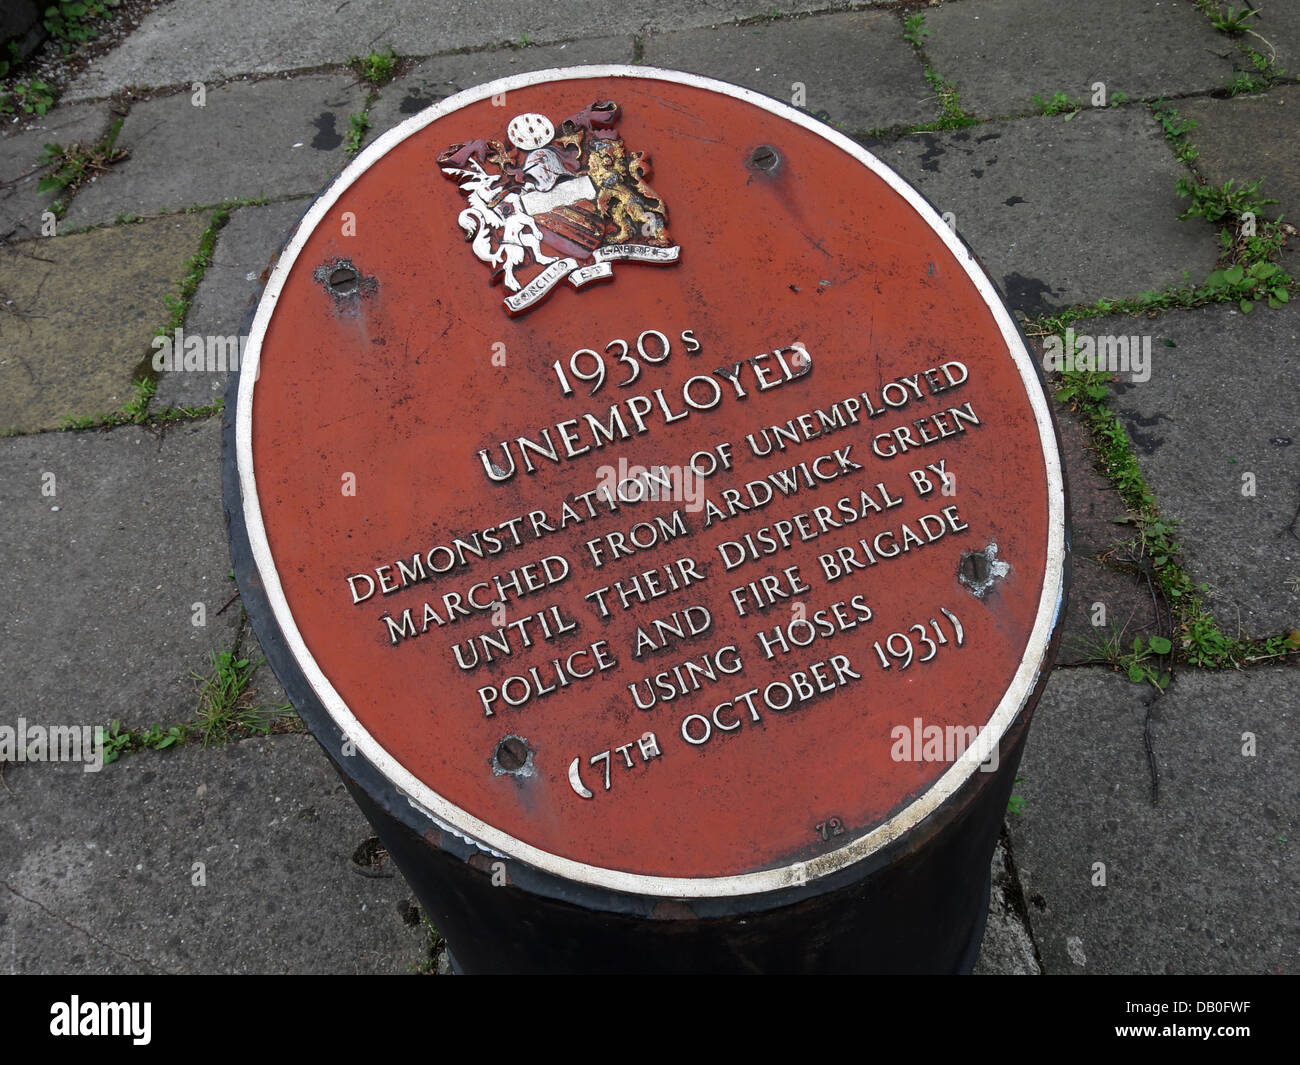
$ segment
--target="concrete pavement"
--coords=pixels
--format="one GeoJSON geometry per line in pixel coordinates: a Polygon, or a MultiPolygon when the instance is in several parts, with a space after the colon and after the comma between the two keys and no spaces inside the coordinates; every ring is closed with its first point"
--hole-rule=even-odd
{"type": "MultiPolygon", "coordinates": [[[[346,163],[353,116],[368,116],[365,144],[428,103],[497,76],[551,65],[631,61],[698,71],[788,99],[801,85],[808,109],[860,140],[952,217],[1036,342],[1070,324],[1076,335],[1150,337],[1149,376],[1113,375],[1090,401],[1057,401],[1074,508],[1075,571],[1062,654],[1030,734],[1017,813],[1008,814],[980,973],[1296,972],[1296,671],[1300,621],[1300,420],[1296,310],[1213,295],[1183,302],[1141,297],[1198,285],[1224,260],[1218,225],[1182,214],[1178,179],[1262,181],[1287,217],[1300,208],[1300,88],[1280,68],[1300,69],[1300,11],[1273,4],[1258,29],[1276,43],[1275,80],[1254,94],[1225,95],[1258,40],[1219,33],[1193,2],[1089,1],[1064,14],[1024,0],[855,5],[852,12],[782,1],[758,11],[734,0],[607,6],[598,22],[572,0],[540,5],[352,1],[325,19],[305,0],[159,3],[129,37],[75,74],[50,112],[0,142],[0,444],[0,586],[10,604],[0,644],[0,719],[122,725],[134,747],[96,774],[76,765],[0,764],[0,970],[15,972],[405,972],[437,969],[437,941],[310,737],[243,726],[225,745],[200,741],[199,690],[217,655],[233,651],[256,707],[284,704],[235,602],[219,500],[219,373],[151,370],[149,341],[157,329],[235,335],[262,273],[314,193],[346,163]],[[50,236],[51,193],[37,193],[45,142],[94,143],[119,119],[126,156],[65,197],[50,236]],[[397,79],[372,93],[345,62],[391,44],[402,60],[397,79]],[[1195,124],[1190,166],[1151,105],[1162,95],[1195,124]],[[1175,646],[1167,694],[1152,683],[1171,663],[1133,655],[1132,639],[1166,634],[1175,646]],[[1108,415],[1124,430],[1134,468],[1104,435],[1108,415]],[[1163,552],[1157,522],[1176,522],[1180,553],[1163,552]],[[189,728],[187,742],[165,745],[152,726],[189,728]],[[1073,103],[1045,116],[1038,104],[1060,91],[1073,103]],[[1136,301],[1140,315],[1111,313],[1118,300],[1136,301]]],[[[1291,248],[1271,257],[1294,271],[1291,248]]]]}

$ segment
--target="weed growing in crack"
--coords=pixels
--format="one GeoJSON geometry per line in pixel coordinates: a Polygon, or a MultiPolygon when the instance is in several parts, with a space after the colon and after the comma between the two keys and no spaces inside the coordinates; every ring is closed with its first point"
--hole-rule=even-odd
{"type": "Polygon", "coordinates": [[[1063,91],[1056,91],[1049,99],[1045,99],[1041,94],[1035,94],[1033,98],[1034,105],[1042,115],[1050,117],[1061,115],[1072,117],[1083,107],[1082,103],[1072,99],[1063,91]]]}
{"type": "Polygon", "coordinates": [[[921,48],[923,44],[923,39],[929,32],[925,25],[925,19],[924,14],[920,12],[904,16],[904,38],[916,48],[921,48]]]}
{"type": "Polygon", "coordinates": [[[1197,128],[1195,120],[1182,117],[1174,107],[1162,98],[1152,105],[1152,113],[1161,124],[1166,139],[1170,144],[1180,162],[1190,167],[1199,155],[1199,151],[1188,139],[1191,132],[1197,128]]]}
{"type": "Polygon", "coordinates": [[[367,112],[349,114],[350,127],[345,142],[345,149],[348,156],[353,157],[359,152],[365,136],[371,126],[371,122],[367,112]]]}
{"type": "Polygon", "coordinates": [[[1260,180],[1239,185],[1231,179],[1221,186],[1214,186],[1181,176],[1176,183],[1176,190],[1182,198],[1191,197],[1192,203],[1179,218],[1183,220],[1194,217],[1202,217],[1213,223],[1218,223],[1226,217],[1236,218],[1246,213],[1260,214],[1265,206],[1277,203],[1274,199],[1265,198],[1259,195],[1260,180]]]}
{"type": "Polygon", "coordinates": [[[183,743],[188,739],[189,729],[188,725],[176,725],[165,729],[156,722],[147,729],[134,731],[123,729],[119,720],[113,720],[103,732],[104,752],[104,764],[113,763],[124,754],[142,750],[164,750],[183,743]]]}
{"type": "Polygon", "coordinates": [[[1229,96],[1257,93],[1261,92],[1280,82],[1287,79],[1288,71],[1277,67],[1273,57],[1267,57],[1251,48],[1244,48],[1245,54],[1253,69],[1235,71],[1226,86],[1229,96]]]}
{"type": "Polygon", "coordinates": [[[917,125],[909,132],[931,132],[963,128],[978,124],[979,120],[962,109],[960,101],[960,94],[954,85],[941,77],[928,62],[923,46],[923,39],[929,32],[925,25],[923,12],[904,17],[904,38],[911,43],[924,65],[923,74],[939,99],[943,117],[935,122],[917,125]]]}
{"type": "Polygon", "coordinates": [[[396,73],[399,57],[391,45],[383,52],[372,51],[363,57],[351,56],[346,64],[361,78],[376,89],[390,82],[396,73]]]}
{"type": "MultiPolygon", "coordinates": [[[[53,168],[51,172],[41,179],[37,187],[38,193],[59,190],[69,197],[94,176],[107,171],[109,167],[127,157],[127,151],[115,146],[124,120],[118,117],[106,135],[92,144],[81,142],[66,147],[56,144],[46,144],[42,163],[53,168]]],[[[52,208],[59,217],[63,215],[64,197],[52,208]]]]}
{"type": "Polygon", "coordinates": [[[1222,301],[1236,301],[1242,313],[1250,313],[1257,301],[1264,300],[1275,310],[1288,301],[1292,279],[1277,260],[1287,238],[1296,231],[1279,217],[1271,221],[1262,218],[1264,208],[1277,202],[1259,195],[1260,180],[1238,185],[1232,179],[1220,187],[1183,176],[1175,185],[1181,197],[1191,197],[1192,203],[1180,217],[1184,219],[1199,217],[1222,226],[1219,234],[1220,266],[1208,275],[1200,289],[1222,301]]]}
{"type": "Polygon", "coordinates": [[[937,122],[915,126],[916,132],[930,132],[959,129],[979,124],[979,119],[965,112],[960,103],[960,94],[953,84],[941,78],[928,64],[924,69],[924,76],[939,97],[943,115],[937,122]]]}
{"type": "Polygon", "coordinates": [[[205,746],[243,735],[267,735],[293,717],[292,707],[287,704],[272,706],[253,703],[250,685],[254,671],[263,663],[254,663],[247,657],[238,657],[238,650],[231,652],[213,652],[211,656],[212,669],[206,676],[195,672],[191,674],[199,683],[198,705],[194,727],[205,746]]]}

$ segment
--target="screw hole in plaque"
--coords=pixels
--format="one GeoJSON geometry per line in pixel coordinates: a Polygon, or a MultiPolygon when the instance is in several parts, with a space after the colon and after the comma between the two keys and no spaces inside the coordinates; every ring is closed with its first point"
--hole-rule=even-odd
{"type": "Polygon", "coordinates": [[[751,168],[768,173],[774,172],[780,164],[781,158],[776,149],[769,145],[760,145],[753,150],[748,161],[751,168]]]}
{"type": "Polygon", "coordinates": [[[509,735],[501,740],[494,752],[492,760],[493,775],[531,776],[533,771],[533,752],[525,739],[516,735],[509,735]]]}

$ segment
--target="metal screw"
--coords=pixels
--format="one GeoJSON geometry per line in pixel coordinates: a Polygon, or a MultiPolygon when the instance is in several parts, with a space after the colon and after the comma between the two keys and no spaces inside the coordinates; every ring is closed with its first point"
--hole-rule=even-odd
{"type": "Polygon", "coordinates": [[[770,172],[776,168],[781,160],[777,150],[768,145],[760,145],[752,153],[750,159],[750,165],[757,169],[770,172]]]}
{"type": "Polygon", "coordinates": [[[499,744],[495,755],[495,759],[499,767],[506,772],[514,772],[522,768],[526,763],[529,754],[529,750],[524,740],[516,736],[509,736],[499,744]]]}
{"type": "Polygon", "coordinates": [[[329,287],[338,294],[347,294],[356,289],[359,276],[356,270],[349,266],[338,266],[329,274],[328,281],[329,287]]]}
{"type": "Polygon", "coordinates": [[[983,553],[975,553],[964,556],[961,563],[962,574],[969,583],[978,585],[983,583],[988,579],[990,572],[989,560],[983,553]]]}

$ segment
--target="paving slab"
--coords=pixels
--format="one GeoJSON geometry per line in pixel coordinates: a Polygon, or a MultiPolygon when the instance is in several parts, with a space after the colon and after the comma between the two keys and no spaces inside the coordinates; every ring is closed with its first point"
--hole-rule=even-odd
{"type": "MultiPolygon", "coordinates": [[[[1256,16],[1248,25],[1265,40],[1249,35],[1243,35],[1237,39],[1257,51],[1267,56],[1275,56],[1276,67],[1289,71],[1292,77],[1300,73],[1300,6],[1293,3],[1274,3],[1266,5],[1262,4],[1242,5],[1260,8],[1256,16]]],[[[1239,60],[1242,69],[1249,69],[1249,60],[1239,60]]]]}
{"type": "Polygon", "coordinates": [[[0,431],[59,428],[67,416],[96,416],[119,410],[132,396],[132,380],[141,374],[155,329],[165,324],[169,314],[164,299],[177,293],[177,282],[185,275],[185,262],[197,252],[204,221],[196,216],[178,216],[21,243],[0,250],[0,431]]]}
{"type": "Polygon", "coordinates": [[[1300,893],[1297,886],[1295,768],[1300,762],[1298,706],[1294,694],[1300,673],[1294,665],[1235,672],[1180,671],[1168,694],[1151,706],[1151,733],[1159,777],[1159,800],[1154,804],[1142,731],[1153,689],[1098,669],[1055,670],[1033,720],[1017,788],[1026,801],[1021,815],[1008,817],[1010,838],[1044,972],[1056,973],[1294,973],[1300,970],[1300,893]]]}
{"type": "Polygon", "coordinates": [[[19,714],[34,722],[105,724],[116,718],[129,728],[191,721],[197,704],[197,688],[191,672],[209,673],[211,653],[230,650],[240,618],[238,601],[220,612],[234,592],[222,512],[219,464],[220,428],[218,418],[172,426],[161,436],[141,428],[43,434],[0,440],[0,502],[6,519],[0,532],[0,556],[7,560],[0,577],[0,597],[11,606],[0,623],[0,674],[6,681],[0,700],[0,723],[12,723],[19,714]]]}
{"type": "MultiPolygon", "coordinates": [[[[1277,311],[1261,306],[1245,316],[1233,304],[1169,313],[1158,318],[1159,336],[1174,341],[1175,347],[1153,344],[1149,382],[1113,384],[1113,405],[1130,435],[1142,471],[1166,516],[1179,520],[1186,569],[1194,582],[1209,585],[1206,601],[1224,633],[1264,637],[1300,627],[1300,522],[1293,521],[1300,507],[1300,369],[1300,307],[1293,303],[1277,311]]],[[[1108,318],[1075,323],[1079,333],[1124,335],[1144,332],[1142,319],[1108,318]]]]}
{"type": "Polygon", "coordinates": [[[191,91],[139,101],[132,106],[117,142],[130,153],[127,159],[77,193],[67,214],[68,225],[78,226],[109,221],[121,213],[147,214],[245,198],[314,193],[346,163],[345,138],[349,128],[349,114],[362,112],[366,93],[348,75],[308,75],[295,78],[232,82],[205,90],[203,107],[194,105],[191,91]]]}
{"type": "Polygon", "coordinates": [[[966,239],[1014,310],[1033,316],[1043,310],[1183,284],[1185,270],[1198,281],[1213,268],[1218,245],[1203,226],[1177,221],[1185,206],[1175,191],[1175,181],[1185,173],[1166,145],[1159,125],[1144,108],[1081,112],[1072,119],[1038,117],[984,124],[960,130],[866,142],[869,148],[922,192],[940,212],[952,212],[957,231],[966,239]]]}
{"type": "Polygon", "coordinates": [[[247,73],[269,72],[344,62],[351,56],[392,45],[402,55],[423,56],[524,40],[544,44],[602,35],[624,35],[707,26],[772,13],[797,13],[826,6],[806,0],[770,0],[758,6],[750,0],[658,0],[654,5],[603,5],[597,10],[585,0],[552,0],[548,3],[523,5],[507,0],[478,0],[473,4],[420,0],[354,0],[331,7],[327,19],[313,0],[233,0],[215,6],[205,0],[176,0],[151,12],[136,31],[117,48],[93,62],[64,95],[69,99],[106,96],[130,84],[167,85],[247,73]]]}
{"type": "Polygon", "coordinates": [[[1158,619],[1153,598],[1137,565],[1124,566],[1112,559],[1103,562],[1094,558],[1075,556],[1073,560],[1072,581],[1066,605],[1057,663],[1062,666],[1109,663],[1123,650],[1131,651],[1135,636],[1147,640],[1153,635],[1169,635],[1168,619],[1158,619]]]}
{"type": "Polygon", "coordinates": [[[19,973],[131,974],[250,973],[405,973],[422,960],[428,933],[409,909],[410,891],[388,863],[359,868],[352,856],[372,832],[317,744],[308,736],[284,735],[205,749],[198,745],[128,755],[92,774],[72,764],[9,765],[0,799],[0,971],[19,973]]]}
{"type": "Polygon", "coordinates": [[[44,144],[52,142],[67,144],[87,138],[93,138],[107,129],[112,114],[108,102],[80,103],[60,103],[43,116],[31,118],[26,124],[15,126],[0,122],[0,179],[8,180],[30,169],[41,160],[44,144]]]}
{"type": "MultiPolygon", "coordinates": [[[[195,293],[183,327],[184,334],[205,337],[205,354],[209,347],[206,337],[237,337],[248,305],[262,285],[261,277],[311,202],[306,198],[262,206],[248,206],[231,211],[227,224],[220,230],[211,261],[195,293]]],[[[153,409],[209,406],[223,397],[228,373],[207,369],[206,356],[203,369],[164,370],[159,376],[153,409]]],[[[220,351],[236,350],[221,346],[220,351]]]]}
{"type": "Polygon", "coordinates": [[[940,107],[911,45],[902,37],[902,25],[893,13],[863,11],[653,35],[644,40],[643,62],[653,66],[695,72],[747,87],[828,117],[834,125],[851,132],[913,125],[938,119],[940,107]]]}
{"type": "MultiPolygon", "coordinates": [[[[106,103],[83,103],[57,107],[22,129],[0,131],[0,244],[42,235],[42,213],[61,195],[57,189],[41,194],[36,188],[50,168],[44,164],[45,145],[52,143],[66,146],[83,141],[93,142],[106,131],[111,115],[106,103]]],[[[56,232],[62,232],[66,224],[56,223],[56,232]]]]}
{"type": "Polygon", "coordinates": [[[1087,3],[1054,6],[1048,16],[1039,0],[967,0],[924,11],[929,34],[923,41],[933,67],[960,90],[963,108],[982,117],[1036,112],[1035,93],[1048,100],[1058,90],[1090,105],[1094,83],[1104,83],[1108,102],[1115,92],[1124,92],[1131,100],[1222,89],[1231,73],[1237,50],[1230,39],[1216,32],[1190,0],[1165,0],[1156,4],[1136,4],[1128,0],[1091,0],[1087,3]]]}
{"type": "Polygon", "coordinates": [[[1200,98],[1178,102],[1179,115],[1196,120],[1197,126],[1187,137],[1199,150],[1196,166],[1211,184],[1221,185],[1231,179],[1239,184],[1262,178],[1261,193],[1279,202],[1267,209],[1267,217],[1274,218],[1279,214],[1294,223],[1300,215],[1300,85],[1276,87],[1265,93],[1224,99],[1200,98]]]}
{"type": "Polygon", "coordinates": [[[380,89],[380,98],[370,109],[371,128],[368,141],[434,103],[458,92],[506,76],[555,67],[601,64],[632,64],[635,44],[631,36],[584,39],[562,44],[514,48],[507,47],[463,54],[445,55],[422,61],[406,74],[380,89]]]}

